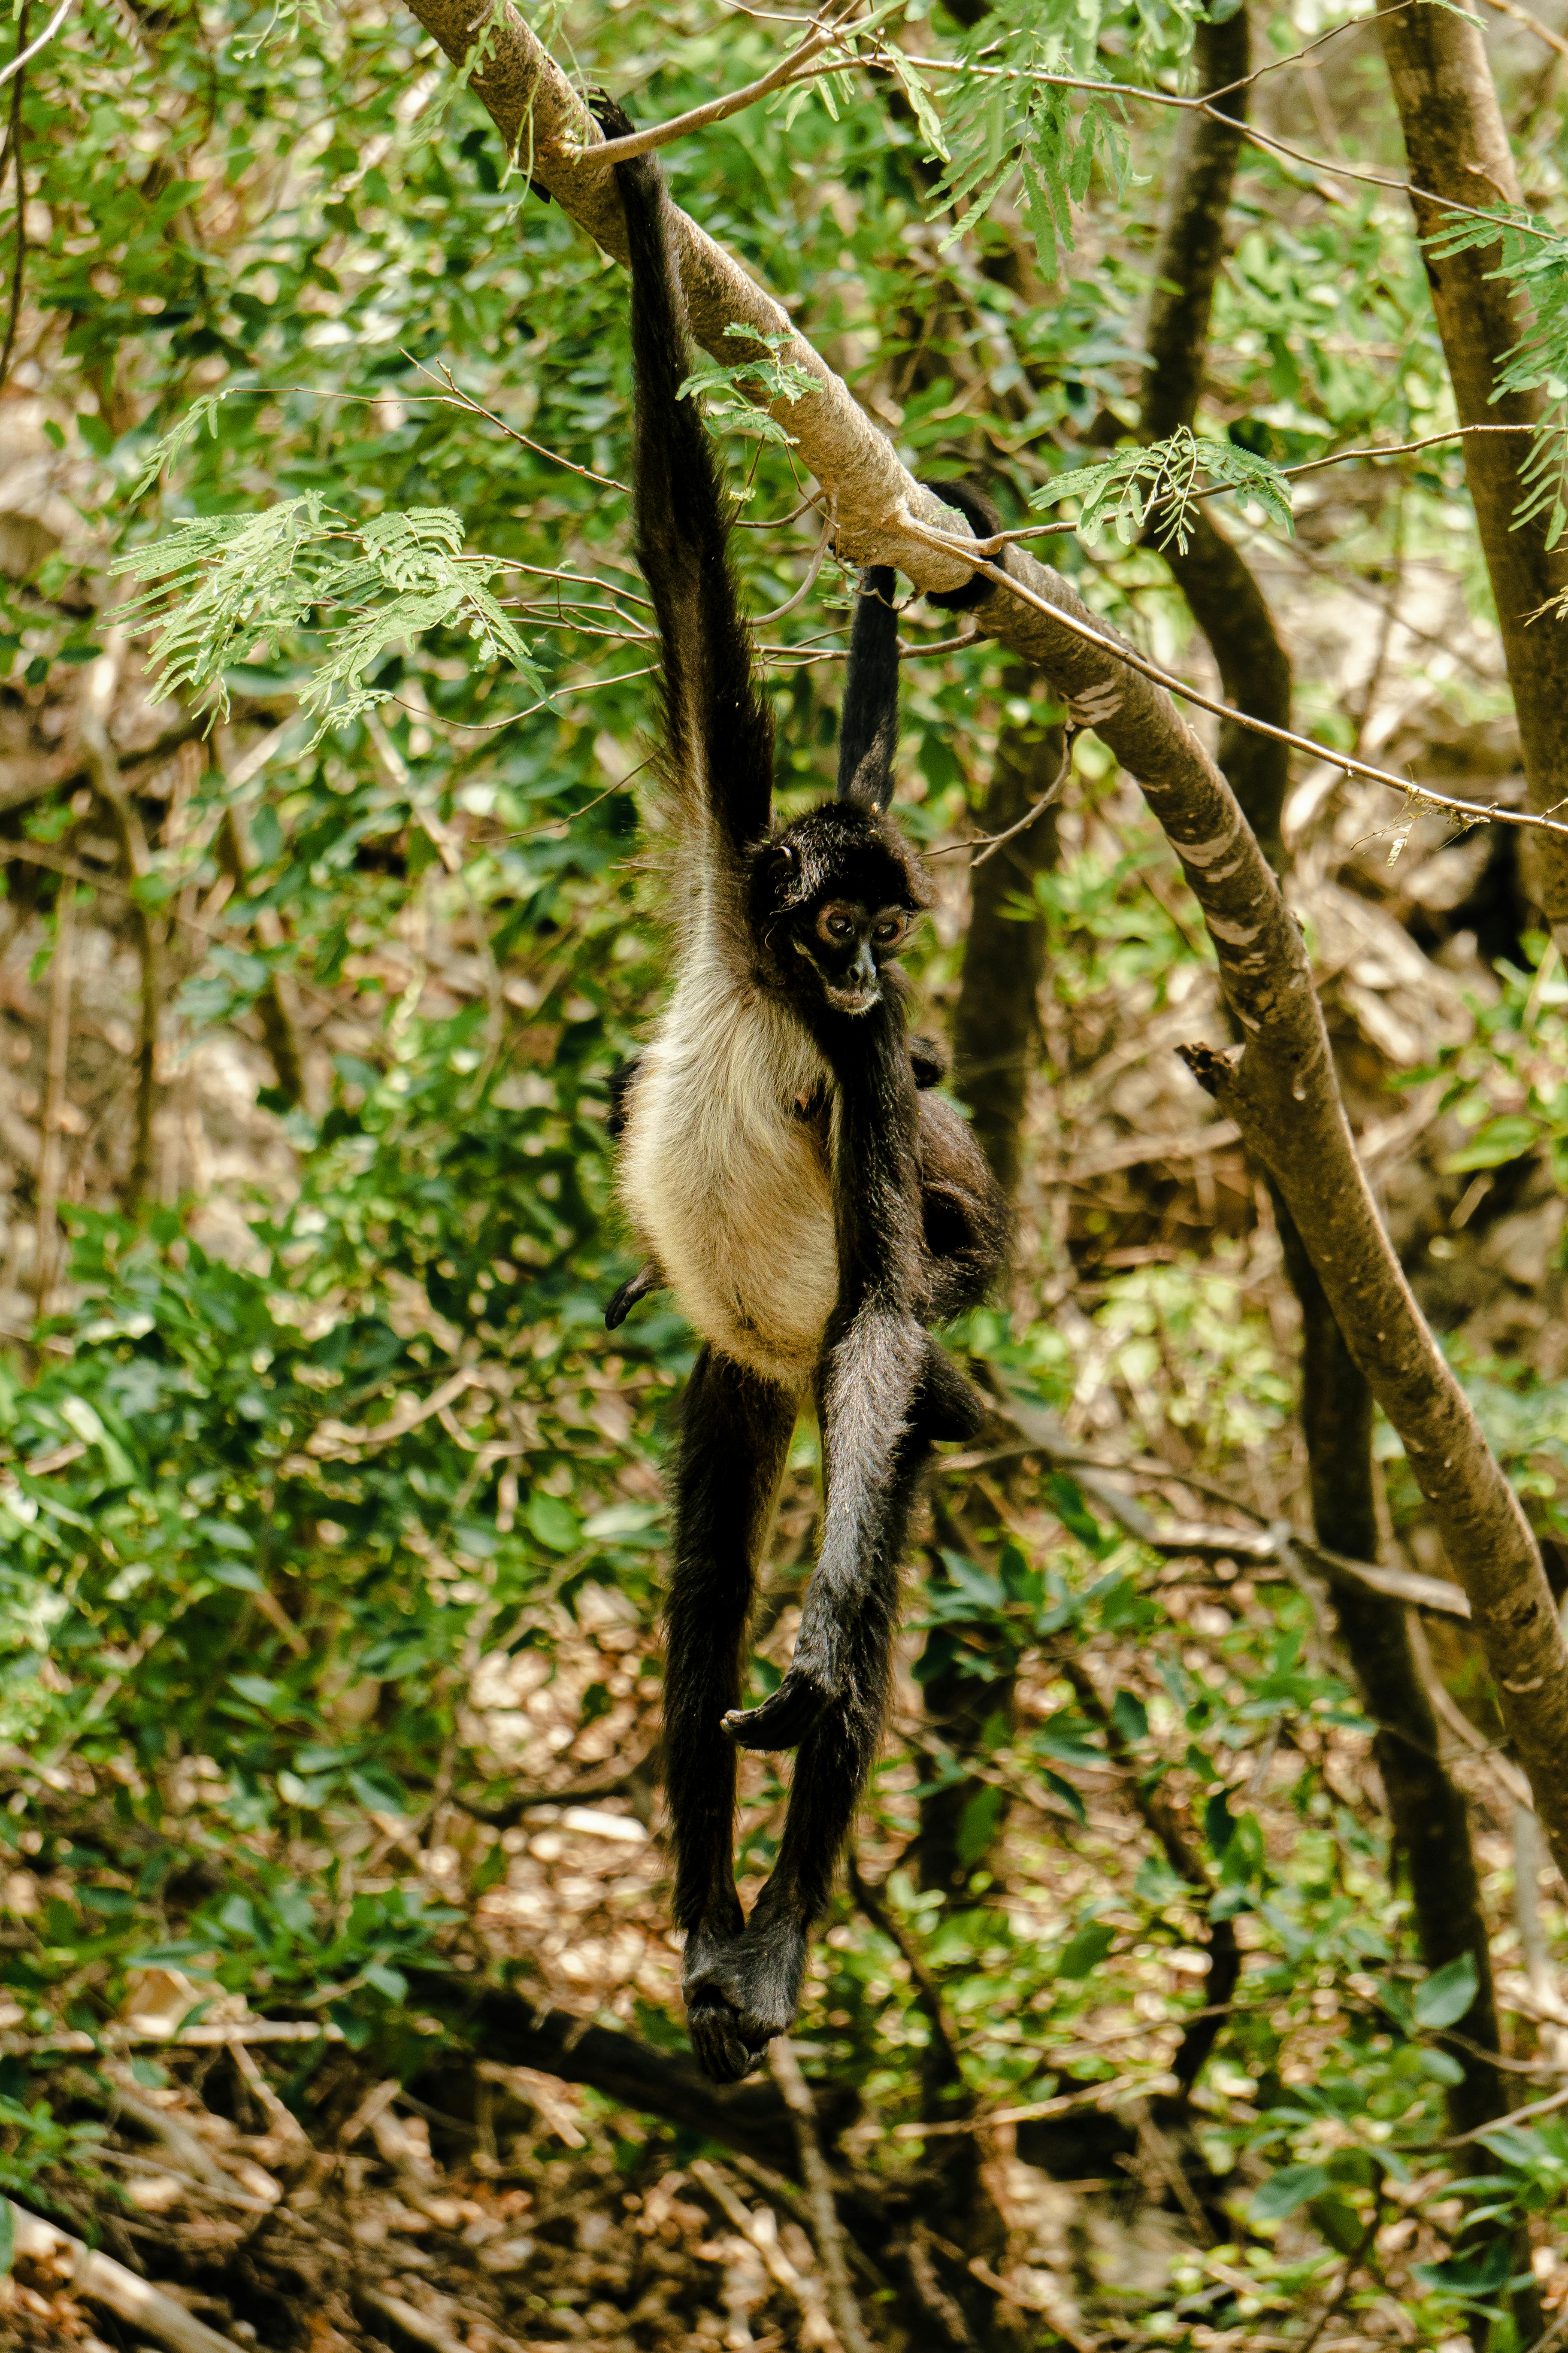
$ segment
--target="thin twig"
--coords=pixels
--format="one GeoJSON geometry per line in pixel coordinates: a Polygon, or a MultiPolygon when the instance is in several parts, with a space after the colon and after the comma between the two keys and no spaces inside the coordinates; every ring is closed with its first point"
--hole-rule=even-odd
{"type": "Polygon", "coordinates": [[[854,1899],[873,1926],[891,1942],[904,1962],[933,2034],[944,2055],[954,2084],[964,2085],[955,2038],[939,1987],[914,1942],[909,1936],[885,1901],[885,1889],[867,1882],[857,1856],[852,1851],[848,1860],[847,1879],[854,1899]]]}
{"type": "Polygon", "coordinates": [[[981,855],[973,859],[972,871],[984,864],[998,849],[1032,826],[1040,816],[1058,800],[1071,772],[1074,748],[1080,728],[1069,720],[1065,731],[1063,754],[1058,772],[1050,786],[1016,822],[999,834],[973,836],[965,841],[927,854],[931,856],[945,855],[956,850],[981,848],[981,855]]]}
{"type": "Polygon", "coordinates": [[[76,886],[70,880],[60,884],[57,903],[56,936],[51,965],[45,1091],[37,1193],[36,1291],[38,1315],[43,1317],[53,1282],[58,1245],[57,1211],[62,1147],[62,1123],[68,1071],[74,918],[76,886]]]}
{"type": "Polygon", "coordinates": [[[1497,11],[1526,27],[1542,42],[1562,56],[1568,57],[1568,38],[1547,26],[1516,0],[1488,0],[1488,4],[1497,11]]]}
{"type": "Polygon", "coordinates": [[[766,2223],[750,2211],[715,2165],[699,2158],[689,2167],[690,2175],[709,2191],[731,2223],[759,2256],[769,2276],[796,2305],[808,2320],[827,2321],[821,2283],[798,2272],[779,2243],[771,2210],[764,2209],[766,2223]]]}
{"type": "Polygon", "coordinates": [[[61,0],[55,14],[36,41],[15,56],[4,69],[0,69],[0,85],[20,74],[26,66],[52,39],[74,5],[74,0],[61,0]]]}
{"type": "Polygon", "coordinates": [[[436,381],[444,381],[449,389],[444,394],[424,396],[437,405],[455,406],[468,413],[481,417],[510,438],[565,470],[595,483],[629,495],[626,485],[568,459],[514,427],[458,386],[449,365],[444,363],[438,375],[404,348],[401,355],[413,366],[436,381]]]}
{"type": "Polygon", "coordinates": [[[1373,765],[1289,730],[1254,717],[1194,688],[1123,642],[1088,625],[994,565],[973,554],[974,543],[929,528],[906,513],[900,527],[910,537],[945,555],[956,555],[972,564],[973,570],[1078,637],[1182,700],[1248,731],[1284,743],[1329,765],[1396,789],[1426,807],[1448,809],[1462,818],[1468,827],[1489,821],[1568,837],[1568,823],[1545,816],[1466,802],[1373,765]]]}
{"type": "Polygon", "coordinates": [[[0,390],[8,380],[19,319],[24,286],[26,251],[26,193],[24,175],[22,105],[26,78],[25,68],[28,52],[25,50],[31,0],[23,0],[17,36],[17,55],[8,70],[15,76],[6,141],[16,173],[16,248],[4,348],[0,352],[0,390]]]}
{"type": "Polygon", "coordinates": [[[727,119],[785,86],[825,47],[840,37],[839,25],[814,21],[805,41],[764,75],[739,90],[691,110],[682,115],[614,140],[596,142],[584,150],[584,159],[597,168],[608,169],[659,148],[680,137],[727,119]]]}
{"type": "Polygon", "coordinates": [[[771,2043],[771,2066],[784,2101],[795,2118],[799,2152],[833,2323],[845,2353],[872,2353],[850,2283],[844,2235],[836,2209],[831,2174],[818,2141],[814,2101],[788,2037],[780,2035],[771,2043]]]}

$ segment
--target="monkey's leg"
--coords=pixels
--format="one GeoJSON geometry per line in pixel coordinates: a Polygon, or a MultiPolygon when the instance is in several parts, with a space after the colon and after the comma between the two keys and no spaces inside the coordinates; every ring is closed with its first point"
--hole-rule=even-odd
{"type": "Polygon", "coordinates": [[[708,1989],[708,1971],[731,1949],[744,1924],[731,1865],[737,1758],[721,1720],[740,1697],[745,1633],[760,1561],[798,1410],[795,1397],[704,1348],[688,1383],[673,1480],[674,1561],[666,1616],[664,1714],[667,1796],[676,1859],[675,1922],[687,1935],[682,1978],[693,2044],[701,2066],[718,2081],[737,2080],[752,2062],[734,2034],[732,2008],[708,1989]]]}
{"type": "MultiPolygon", "coordinates": [[[[726,1726],[742,1746],[768,1751],[796,1746],[846,1691],[850,1667],[844,1638],[869,1600],[884,1557],[896,1556],[908,1511],[905,1460],[911,1433],[920,1427],[922,1449],[935,1432],[926,1425],[961,1376],[912,1319],[872,1307],[852,1318],[825,1353],[817,1387],[826,1493],[822,1552],[805,1599],[791,1665],[777,1691],[754,1709],[731,1713],[726,1726]]],[[[951,1435],[950,1415],[942,1418],[941,1435],[951,1435]]]]}
{"type": "Polygon", "coordinates": [[[935,1365],[921,1387],[901,1442],[856,1609],[841,1630],[843,1690],[800,1745],[778,1858],[738,1945],[731,1948],[718,1981],[734,2010],[739,2042],[756,2055],[770,2038],[787,2030],[795,2013],[811,1930],[827,1910],[837,1862],[877,1755],[889,1704],[899,1612],[899,1571],[911,1509],[931,1452],[931,1436],[952,1412],[952,1397],[935,1365]]]}

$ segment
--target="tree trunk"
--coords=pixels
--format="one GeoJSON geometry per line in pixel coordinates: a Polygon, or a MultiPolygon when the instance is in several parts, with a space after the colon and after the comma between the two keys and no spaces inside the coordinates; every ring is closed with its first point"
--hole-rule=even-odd
{"type": "MultiPolygon", "coordinates": [[[[1037,996],[1045,967],[1045,923],[1040,913],[1026,920],[1008,912],[1011,902],[1032,900],[1035,877],[1056,865],[1058,848],[1058,811],[1055,805],[971,871],[971,911],[953,1026],[953,1083],[993,1170],[1010,1200],[1016,1196],[1022,1158],[1021,1136],[1030,1073],[1039,1037],[1037,996]]],[[[979,830],[988,837],[1004,833],[1047,792],[1061,767],[1063,729],[1033,710],[1025,720],[1008,723],[999,731],[993,771],[980,815],[979,830]]],[[[1035,682],[1026,672],[1009,670],[1003,684],[1009,697],[1027,698],[1035,682]]]]}
{"type": "MultiPolygon", "coordinates": [[[[1466,1804],[1440,1760],[1437,1725],[1410,1645],[1403,1605],[1367,1588],[1346,1588],[1334,1597],[1340,1633],[1368,1711],[1378,1725],[1377,1751],[1395,1850],[1407,1862],[1421,1957],[1432,1971],[1468,1951],[1477,1968],[1478,1990],[1464,2031],[1487,2052],[1498,2049],[1498,2024],[1486,1926],[1466,1804]]],[[[1196,114],[1185,118],[1173,163],[1145,343],[1151,357],[1142,413],[1142,430],[1154,439],[1193,424],[1204,385],[1212,301],[1241,133],[1225,121],[1196,114]]],[[[1302,1314],[1302,1427],[1308,1454],[1315,1534],[1325,1548],[1367,1561],[1378,1557],[1371,1388],[1349,1354],[1289,1209],[1272,1187],[1286,1271],[1302,1314]]],[[[1291,669],[1262,594],[1245,560],[1202,512],[1187,552],[1163,551],[1220,667],[1227,702],[1284,728],[1290,724],[1291,669]]],[[[1279,825],[1289,778],[1288,747],[1229,725],[1221,733],[1219,760],[1272,863],[1285,863],[1279,825]]],[[[1243,81],[1251,66],[1246,6],[1223,24],[1200,26],[1194,44],[1200,87],[1220,89],[1243,81]]],[[[1504,2112],[1498,2071],[1485,2056],[1456,2049],[1465,2074],[1448,2102],[1454,2130],[1466,2130],[1504,2112]]],[[[1245,89],[1226,102],[1237,121],[1245,111],[1245,89]]]]}
{"type": "MultiPolygon", "coordinates": [[[[1461,2024],[1465,2038],[1489,2054],[1500,2047],[1488,1934],[1466,1803],[1440,1759],[1440,1732],[1411,1644],[1403,1604],[1346,1580],[1333,1588],[1332,1605],[1368,1713],[1377,1725],[1375,1749],[1396,1844],[1408,1872],[1421,1957],[1434,1972],[1468,1952],[1474,1961],[1479,1989],[1461,2024]]],[[[1295,1228],[1285,1215],[1279,1221],[1287,1270],[1303,1315],[1301,1414],[1309,1457],[1314,1532],[1324,1548],[1374,1562],[1380,1544],[1372,1449],[1373,1400],[1351,1357],[1295,1228]]],[[[1451,2129],[1466,2133],[1506,2111],[1499,2072],[1485,2055],[1455,2047],[1465,2075],[1448,2093],[1451,2129]]]]}
{"type": "MultiPolygon", "coordinates": [[[[1180,427],[1193,427],[1203,391],[1214,290],[1224,252],[1224,227],[1246,111],[1247,90],[1237,87],[1222,102],[1229,121],[1194,113],[1184,116],[1175,148],[1145,338],[1149,357],[1140,422],[1150,440],[1165,439],[1180,427]]],[[[1279,727],[1290,726],[1292,669],[1261,591],[1247,562],[1202,506],[1191,509],[1191,534],[1184,551],[1173,543],[1161,550],[1215,658],[1226,702],[1279,727]]],[[[1218,760],[1263,849],[1277,870],[1283,862],[1280,819],[1289,780],[1289,747],[1224,721],[1218,741],[1218,760]]],[[[1195,31],[1194,55],[1199,89],[1223,90],[1244,81],[1250,69],[1249,25],[1245,5],[1222,24],[1202,23],[1195,31]]]]}
{"type": "MultiPolygon", "coordinates": [[[[1381,13],[1376,20],[1409,160],[1415,227],[1425,240],[1454,222],[1454,216],[1432,197],[1483,207],[1521,204],[1519,183],[1479,26],[1464,13],[1423,1],[1381,13]]],[[[1464,438],[1465,466],[1493,595],[1515,706],[1531,806],[1540,812],[1555,807],[1568,792],[1568,632],[1560,622],[1531,624],[1531,616],[1568,584],[1568,552],[1546,548],[1544,515],[1515,530],[1521,467],[1533,443],[1525,433],[1471,433],[1464,438]]],[[[1540,417],[1542,402],[1534,393],[1492,398],[1498,366],[1529,325],[1528,307],[1513,286],[1491,276],[1499,257],[1496,246],[1463,251],[1441,261],[1425,257],[1428,282],[1460,424],[1530,424],[1540,417]]],[[[1526,838],[1528,882],[1554,927],[1568,924],[1568,840],[1541,832],[1526,838]]]]}

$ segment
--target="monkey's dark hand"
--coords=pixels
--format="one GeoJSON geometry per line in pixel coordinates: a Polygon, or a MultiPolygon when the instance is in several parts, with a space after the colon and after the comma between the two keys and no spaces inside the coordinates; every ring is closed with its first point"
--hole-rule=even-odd
{"type": "Polygon", "coordinates": [[[754,1709],[730,1711],[722,1719],[723,1726],[742,1747],[758,1752],[796,1748],[838,1696],[838,1681],[826,1663],[800,1659],[798,1643],[796,1658],[775,1692],[754,1709]]]}
{"type": "Polygon", "coordinates": [[[719,1935],[699,1928],[689,1937],[681,1983],[690,2040],[700,2068],[712,2081],[739,2082],[762,2062],[769,2040],[786,2031],[795,2020],[806,1953],[806,1929],[792,1914],[768,1921],[754,1918],[740,1936],[719,1935]]]}

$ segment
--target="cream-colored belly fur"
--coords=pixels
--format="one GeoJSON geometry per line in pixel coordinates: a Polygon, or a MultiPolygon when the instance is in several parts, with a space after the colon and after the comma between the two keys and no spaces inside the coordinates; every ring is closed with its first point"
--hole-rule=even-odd
{"type": "Polygon", "coordinates": [[[684,981],[637,1071],[622,1147],[622,1195],[638,1238],[666,1275],[695,1328],[719,1351],[763,1376],[798,1390],[810,1378],[838,1293],[837,1252],[828,1175],[816,1125],[800,1117],[796,1103],[830,1084],[827,1065],[798,1023],[758,990],[737,990],[733,977],[698,969],[684,981]]]}

